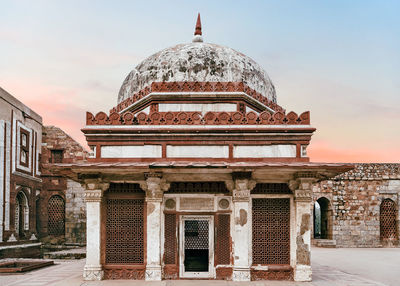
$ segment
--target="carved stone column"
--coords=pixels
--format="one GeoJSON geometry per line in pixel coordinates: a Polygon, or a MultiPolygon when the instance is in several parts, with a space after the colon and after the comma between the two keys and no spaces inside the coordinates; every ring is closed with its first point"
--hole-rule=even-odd
{"type": "Polygon", "coordinates": [[[290,186],[294,194],[295,199],[296,231],[296,263],[294,271],[294,281],[312,281],[311,256],[311,223],[312,215],[311,211],[312,195],[312,183],[315,182],[315,174],[311,173],[302,173],[297,175],[296,180],[290,182],[290,186]]]}
{"type": "Polygon", "coordinates": [[[169,186],[159,173],[146,173],[145,175],[146,181],[141,184],[142,189],[146,191],[147,213],[147,260],[145,278],[148,281],[158,281],[162,279],[161,266],[161,204],[163,197],[163,192],[168,190],[169,186]]]}
{"type": "Polygon", "coordinates": [[[101,205],[103,197],[103,193],[110,185],[106,183],[94,183],[93,182],[84,184],[86,189],[84,196],[86,201],[87,221],[87,231],[86,229],[87,238],[86,249],[87,247],[86,262],[83,274],[84,280],[102,280],[104,275],[101,263],[101,224],[103,223],[101,219],[101,205]]]}
{"type": "MultiPolygon", "coordinates": [[[[251,277],[250,272],[251,260],[251,224],[252,226],[250,211],[251,213],[250,192],[254,187],[256,183],[251,179],[251,173],[232,173],[233,179],[232,189],[234,217],[233,236],[233,252],[234,256],[233,277],[232,276],[233,281],[250,281],[251,277]]],[[[231,187],[227,183],[228,188],[231,187]]]]}

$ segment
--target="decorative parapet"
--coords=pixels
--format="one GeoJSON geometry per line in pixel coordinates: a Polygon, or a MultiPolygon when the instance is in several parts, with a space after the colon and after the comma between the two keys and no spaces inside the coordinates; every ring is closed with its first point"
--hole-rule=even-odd
{"type": "Polygon", "coordinates": [[[90,111],[86,115],[86,125],[90,126],[91,125],[310,125],[310,115],[309,111],[305,112],[298,116],[295,112],[290,112],[286,114],[279,112],[272,114],[266,111],[259,114],[252,112],[245,114],[238,112],[208,112],[203,115],[199,112],[152,112],[148,114],[141,112],[136,115],[130,112],[126,112],[122,114],[113,112],[108,116],[106,113],[102,112],[97,113],[95,117],[90,111]]]}
{"type": "Polygon", "coordinates": [[[143,98],[153,92],[243,92],[274,110],[274,111],[285,112],[283,108],[277,104],[271,101],[266,97],[252,89],[242,82],[153,82],[151,85],[141,90],[118,104],[117,106],[110,110],[110,113],[114,113],[119,112],[130,106],[137,101],[143,98]]]}

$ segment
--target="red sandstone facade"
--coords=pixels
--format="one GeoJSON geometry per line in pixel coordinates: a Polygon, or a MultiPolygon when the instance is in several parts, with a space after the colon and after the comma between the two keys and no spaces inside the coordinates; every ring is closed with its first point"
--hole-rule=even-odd
{"type": "Polygon", "coordinates": [[[180,45],[161,51],[142,62],[125,79],[118,97],[119,103],[109,113],[86,114],[86,125],[82,130],[94,155],[84,163],[58,163],[48,167],[54,172],[86,185],[87,219],[87,257],[84,273],[85,280],[116,279],[143,279],[147,280],[176,279],[221,279],[239,281],[282,279],[301,281],[311,281],[311,267],[310,263],[312,183],[351,169],[351,164],[312,163],[307,156],[306,149],[315,130],[310,124],[310,112],[298,113],[287,112],[276,103],[275,89],[265,72],[253,60],[229,48],[203,42],[198,22],[193,43],[180,45]]]}

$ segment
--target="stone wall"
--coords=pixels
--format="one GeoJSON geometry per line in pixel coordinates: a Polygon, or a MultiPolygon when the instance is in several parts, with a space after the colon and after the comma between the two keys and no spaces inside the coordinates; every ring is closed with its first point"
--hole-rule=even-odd
{"type": "MultiPolygon", "coordinates": [[[[51,242],[58,243],[63,242],[67,244],[85,244],[86,240],[86,211],[83,196],[84,190],[79,183],[74,182],[64,177],[54,175],[48,170],[42,167],[42,173],[43,187],[40,196],[40,235],[42,239],[47,237],[51,242]],[[48,222],[49,200],[54,196],[59,196],[65,201],[65,236],[54,239],[54,237],[48,237],[48,222]]],[[[43,126],[43,132],[42,155],[41,164],[56,163],[65,163],[82,162],[86,160],[88,154],[80,144],[59,128],[54,126],[43,126]],[[52,150],[62,150],[61,162],[55,162],[54,154],[52,154],[52,150]]]]}
{"type": "Polygon", "coordinates": [[[330,201],[331,215],[328,225],[332,234],[332,239],[336,241],[336,247],[380,247],[385,246],[380,239],[380,208],[381,202],[385,199],[391,199],[396,203],[397,215],[397,238],[399,234],[398,224],[399,220],[399,215],[400,173],[400,164],[356,164],[355,169],[340,175],[330,180],[322,181],[313,186],[313,196],[314,202],[323,196],[330,201]]]}
{"type": "Polygon", "coordinates": [[[65,236],[67,244],[77,244],[81,245],[86,243],[86,205],[83,197],[85,189],[78,183],[71,180],[67,179],[66,200],[66,223],[65,228],[66,232],[65,236]]]}

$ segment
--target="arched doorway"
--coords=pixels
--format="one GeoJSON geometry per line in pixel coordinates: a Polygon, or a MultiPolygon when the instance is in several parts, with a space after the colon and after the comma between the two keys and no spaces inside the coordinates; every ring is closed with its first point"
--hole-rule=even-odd
{"type": "Polygon", "coordinates": [[[64,235],[65,233],[65,203],[64,199],[60,196],[58,195],[54,195],[49,199],[48,206],[48,235],[59,236],[64,235]]]}
{"type": "Polygon", "coordinates": [[[381,242],[385,245],[393,245],[393,243],[397,242],[398,238],[397,232],[396,211],[396,205],[394,201],[390,199],[384,199],[380,206],[380,236],[381,242]]]}
{"type": "Polygon", "coordinates": [[[16,233],[20,239],[25,237],[25,230],[29,230],[29,209],[28,200],[24,192],[20,191],[17,195],[16,197],[15,206],[15,229],[16,233]]]}
{"type": "Polygon", "coordinates": [[[332,239],[332,211],[329,200],[324,197],[320,197],[314,204],[314,239],[332,239]]]}

